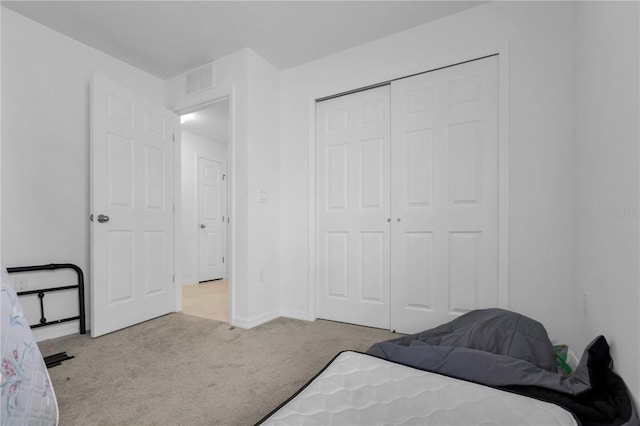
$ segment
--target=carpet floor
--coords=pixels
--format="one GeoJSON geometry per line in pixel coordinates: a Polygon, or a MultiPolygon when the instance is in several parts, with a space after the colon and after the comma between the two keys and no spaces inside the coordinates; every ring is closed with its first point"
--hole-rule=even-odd
{"type": "Polygon", "coordinates": [[[80,335],[73,335],[38,343],[44,356],[64,351],[76,357],[49,370],[58,400],[61,426],[120,425],[252,425],[277,406],[311,378],[339,351],[348,349],[366,351],[371,344],[398,336],[389,331],[321,320],[310,322],[280,318],[249,330],[232,329],[225,323],[174,313],[95,339],[80,335]]]}

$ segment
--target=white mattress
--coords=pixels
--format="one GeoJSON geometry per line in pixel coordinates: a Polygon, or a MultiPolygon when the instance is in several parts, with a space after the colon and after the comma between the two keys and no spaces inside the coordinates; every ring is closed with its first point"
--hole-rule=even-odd
{"type": "Polygon", "coordinates": [[[298,394],[265,420],[264,424],[271,425],[465,425],[577,425],[572,414],[557,405],[484,386],[400,365],[364,354],[353,352],[343,352],[318,376],[298,394]]]}

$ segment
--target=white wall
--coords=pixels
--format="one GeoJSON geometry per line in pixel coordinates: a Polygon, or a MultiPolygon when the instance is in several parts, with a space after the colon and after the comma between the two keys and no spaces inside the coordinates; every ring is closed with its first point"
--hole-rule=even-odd
{"type": "MultiPolygon", "coordinates": [[[[86,279],[88,307],[90,281],[89,258],[89,83],[93,70],[105,75],[113,80],[131,88],[153,102],[164,104],[164,81],[159,79],[2,7],[1,47],[2,63],[2,219],[1,228],[2,262],[7,266],[29,265],[49,263],[75,263],[83,269],[86,279]]],[[[38,330],[38,335],[56,335],[68,332],[48,329],[38,330]]],[[[77,332],[76,324],[71,324],[58,327],[77,332]]]]}
{"type": "Polygon", "coordinates": [[[279,134],[280,116],[279,111],[280,101],[279,72],[274,66],[250,50],[248,60],[249,70],[248,90],[249,96],[248,196],[249,216],[249,251],[248,255],[249,301],[250,312],[256,317],[248,319],[250,324],[256,324],[280,316],[280,180],[280,145],[279,134]],[[266,201],[259,201],[261,191],[266,194],[266,201]]]}
{"type": "Polygon", "coordinates": [[[567,313],[571,310],[572,144],[572,38],[573,4],[565,2],[493,2],[283,72],[281,102],[281,249],[282,313],[287,316],[309,319],[309,195],[309,159],[311,107],[313,99],[492,53],[501,49],[508,50],[510,74],[500,76],[509,83],[510,147],[510,308],[543,321],[552,337],[567,338],[572,328],[567,313]]]}
{"type": "Polygon", "coordinates": [[[181,247],[177,275],[179,284],[194,284],[199,282],[199,246],[198,189],[197,175],[198,171],[198,157],[203,157],[225,163],[227,158],[227,145],[189,132],[181,131],[181,204],[182,208],[181,221],[181,231],[176,237],[180,242],[181,247]]]}
{"type": "Polygon", "coordinates": [[[185,73],[167,81],[167,106],[178,111],[185,112],[196,109],[215,99],[230,96],[231,141],[229,145],[230,161],[228,168],[230,197],[231,239],[230,251],[231,324],[242,327],[251,327],[279,316],[279,224],[277,219],[279,208],[279,104],[278,95],[279,73],[273,66],[248,48],[214,61],[215,75],[215,88],[192,96],[184,96],[185,73]],[[268,192],[268,203],[259,203],[259,192],[262,188],[268,192]],[[260,269],[264,269],[264,281],[259,281],[260,269]]]}
{"type": "Polygon", "coordinates": [[[639,8],[637,2],[577,2],[575,8],[575,54],[574,119],[575,133],[574,156],[574,252],[573,267],[574,279],[573,346],[583,347],[597,335],[604,334],[611,347],[616,369],[622,376],[637,399],[640,395],[639,314],[638,310],[640,277],[639,268],[639,192],[640,188],[639,163],[639,75],[639,8]],[[584,303],[584,293],[589,294],[586,309],[584,303]]]}

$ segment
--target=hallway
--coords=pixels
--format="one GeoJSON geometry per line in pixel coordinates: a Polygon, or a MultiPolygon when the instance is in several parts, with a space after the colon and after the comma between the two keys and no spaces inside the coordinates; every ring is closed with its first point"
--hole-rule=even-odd
{"type": "Polygon", "coordinates": [[[229,286],[228,279],[222,279],[190,285],[183,285],[182,290],[183,306],[182,313],[200,317],[224,322],[228,322],[229,318],[229,286]]]}

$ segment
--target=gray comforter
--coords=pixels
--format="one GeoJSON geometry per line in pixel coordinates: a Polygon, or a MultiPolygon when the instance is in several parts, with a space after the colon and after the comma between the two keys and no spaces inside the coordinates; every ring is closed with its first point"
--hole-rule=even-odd
{"type": "Polygon", "coordinates": [[[366,352],[372,355],[413,367],[490,386],[514,391],[558,403],[571,410],[584,425],[617,424],[638,424],[633,405],[622,380],[610,370],[611,361],[606,340],[601,336],[595,339],[585,350],[580,362],[573,374],[569,378],[558,374],[554,349],[543,326],[537,321],[516,313],[500,309],[484,309],[470,312],[446,324],[423,332],[375,344],[366,352]],[[607,404],[602,422],[599,413],[592,413],[592,406],[601,406],[607,404]],[[618,377],[620,383],[610,389],[612,376],[618,377]]]}

